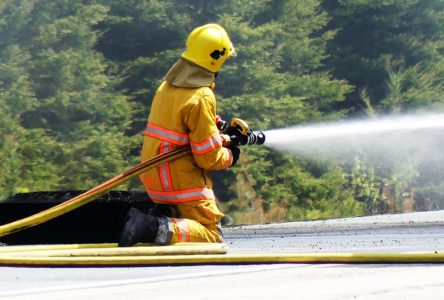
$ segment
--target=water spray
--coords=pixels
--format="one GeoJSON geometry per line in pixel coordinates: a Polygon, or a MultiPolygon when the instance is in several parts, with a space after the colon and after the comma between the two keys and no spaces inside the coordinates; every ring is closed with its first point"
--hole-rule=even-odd
{"type": "Polygon", "coordinates": [[[366,162],[376,166],[386,166],[395,164],[401,166],[407,163],[414,166],[426,163],[430,165],[437,165],[432,162],[444,163],[444,113],[410,115],[363,120],[343,121],[294,127],[264,131],[267,138],[264,145],[272,149],[298,154],[315,160],[336,158],[341,162],[353,162],[357,156],[365,158],[366,162]]]}
{"type": "Polygon", "coordinates": [[[376,119],[360,121],[345,121],[333,123],[329,123],[296,127],[266,131],[267,139],[266,145],[273,148],[291,144],[309,142],[314,140],[347,138],[352,136],[365,138],[366,137],[378,135],[407,135],[415,131],[439,129],[444,127],[444,114],[434,114],[432,115],[407,116],[376,119]]]}

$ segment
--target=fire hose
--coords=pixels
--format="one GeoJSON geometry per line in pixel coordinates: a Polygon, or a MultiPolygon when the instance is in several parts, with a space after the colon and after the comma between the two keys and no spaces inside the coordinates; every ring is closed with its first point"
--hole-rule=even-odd
{"type": "MultiPolygon", "coordinates": [[[[444,263],[444,254],[440,253],[275,253],[253,254],[226,254],[228,248],[223,244],[210,244],[188,243],[191,247],[187,249],[187,244],[179,243],[174,245],[158,247],[150,245],[133,248],[116,248],[116,244],[44,245],[17,247],[6,247],[0,250],[0,265],[26,265],[65,266],[69,265],[82,266],[105,266],[132,265],[132,266],[189,264],[253,264],[288,263],[430,263],[444,263]]],[[[117,186],[128,181],[149,169],[191,153],[191,148],[187,145],[174,149],[144,162],[118,175],[86,192],[58,205],[23,219],[0,226],[0,237],[46,222],[86,204],[103,195],[117,186]]],[[[228,137],[225,144],[244,145],[264,144],[265,138],[263,132],[246,130],[241,121],[232,121],[231,129],[224,132],[228,137]],[[243,135],[231,135],[234,131],[241,132],[243,135]]]]}
{"type": "Polygon", "coordinates": [[[75,197],[60,204],[43,211],[22,219],[0,226],[0,237],[40,224],[55,218],[73,210],[92,201],[108,192],[117,186],[122,184],[139,175],[149,169],[178,158],[190,153],[191,151],[190,146],[181,146],[166,153],[159,155],[136,166],[93,188],[75,197]]]}
{"type": "MultiPolygon", "coordinates": [[[[191,149],[189,145],[183,145],[163,154],[154,157],[124,172],[101,184],[75,197],[60,204],[30,216],[4,225],[0,225],[0,237],[38,225],[62,215],[90,202],[112,190],[114,188],[145,172],[149,169],[191,153],[191,149]]],[[[265,136],[262,132],[249,130],[247,125],[243,120],[237,119],[233,119],[229,128],[232,128],[225,134],[221,135],[225,145],[233,144],[236,145],[244,145],[263,144],[265,140],[265,136]]]]}

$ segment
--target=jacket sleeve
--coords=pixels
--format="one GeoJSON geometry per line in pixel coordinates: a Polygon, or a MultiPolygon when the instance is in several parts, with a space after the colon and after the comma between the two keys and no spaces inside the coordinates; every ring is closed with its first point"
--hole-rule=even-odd
{"type": "Polygon", "coordinates": [[[196,101],[190,112],[187,122],[187,125],[190,131],[189,133],[191,149],[194,157],[199,167],[209,170],[218,170],[228,168],[232,162],[232,155],[231,150],[222,146],[222,141],[219,132],[215,123],[216,117],[216,103],[214,95],[205,95],[196,101]]]}

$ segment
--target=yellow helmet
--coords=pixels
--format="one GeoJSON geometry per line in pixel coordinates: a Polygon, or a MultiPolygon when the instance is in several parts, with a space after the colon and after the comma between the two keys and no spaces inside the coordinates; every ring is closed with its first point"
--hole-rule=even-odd
{"type": "Polygon", "coordinates": [[[224,28],[216,24],[207,24],[196,28],[191,32],[187,39],[186,43],[187,49],[182,53],[182,57],[214,73],[219,71],[226,60],[230,56],[236,56],[235,50],[224,28]]]}

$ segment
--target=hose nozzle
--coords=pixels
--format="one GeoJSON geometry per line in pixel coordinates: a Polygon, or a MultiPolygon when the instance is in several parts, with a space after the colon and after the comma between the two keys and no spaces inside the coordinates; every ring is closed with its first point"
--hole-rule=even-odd
{"type": "Polygon", "coordinates": [[[246,145],[260,145],[264,144],[265,140],[265,134],[261,131],[249,131],[247,134],[247,141],[246,145]]]}
{"type": "Polygon", "coordinates": [[[245,135],[237,134],[239,135],[231,135],[229,136],[230,144],[238,146],[243,145],[260,145],[264,144],[265,140],[265,136],[263,132],[261,131],[256,131],[248,130],[247,134],[245,135]]]}
{"type": "Polygon", "coordinates": [[[254,131],[250,129],[247,123],[243,120],[236,118],[232,119],[229,125],[219,117],[216,120],[216,124],[221,133],[226,136],[225,145],[233,145],[237,146],[244,145],[260,145],[264,144],[265,140],[265,134],[261,131],[254,131]]]}

